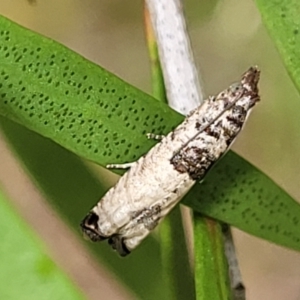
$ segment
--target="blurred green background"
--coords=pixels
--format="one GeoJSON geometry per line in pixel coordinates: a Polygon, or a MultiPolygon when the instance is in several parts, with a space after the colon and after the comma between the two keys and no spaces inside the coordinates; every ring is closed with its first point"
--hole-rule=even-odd
{"type": "MultiPolygon", "coordinates": [[[[262,100],[233,149],[262,170],[296,199],[300,199],[299,182],[300,143],[299,124],[300,98],[283,65],[278,54],[261,21],[259,13],[253,1],[249,0],[198,1],[194,0],[185,0],[184,4],[187,21],[196,60],[206,95],[215,94],[237,78],[251,65],[258,65],[262,71],[260,88],[262,100]]],[[[135,0],[130,1],[114,0],[107,1],[85,0],[38,0],[34,1],[20,0],[1,0],[0,5],[0,13],[16,22],[56,40],[102,66],[132,84],[151,94],[150,69],[144,34],[143,17],[143,2],[135,0]]],[[[73,236],[72,230],[79,230],[59,227],[60,235],[56,236],[59,219],[47,205],[9,153],[4,141],[0,143],[1,159],[1,172],[0,179],[3,187],[26,220],[31,223],[48,246],[50,255],[64,267],[90,299],[106,299],[111,296],[115,299],[132,299],[135,297],[126,291],[103,266],[95,266],[91,256],[85,250],[83,241],[73,236]],[[65,252],[66,246],[59,243],[57,239],[74,239],[74,244],[72,257],[76,257],[75,263],[65,252]],[[26,205],[20,202],[19,193],[26,195],[26,205]],[[48,214],[53,218],[47,224],[47,231],[43,229],[48,214]]],[[[269,299],[279,300],[286,299],[299,299],[300,291],[300,254],[274,245],[234,230],[243,276],[248,288],[250,300],[269,299]]],[[[86,162],[109,185],[113,184],[117,177],[106,177],[98,167],[86,162]]],[[[26,141],[22,144],[26,147],[26,141]]]]}

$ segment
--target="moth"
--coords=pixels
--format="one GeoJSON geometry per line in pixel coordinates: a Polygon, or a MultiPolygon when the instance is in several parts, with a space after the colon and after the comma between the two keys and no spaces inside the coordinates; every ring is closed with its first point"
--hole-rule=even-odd
{"type": "Polygon", "coordinates": [[[202,181],[209,170],[228,150],[243,127],[254,105],[259,101],[258,84],[260,72],[257,67],[250,67],[242,76],[240,81],[233,84],[217,95],[209,98],[200,106],[193,110],[180,125],[166,136],[147,153],[135,162],[122,165],[107,165],[112,168],[131,168],[120,179],[91,210],[81,223],[81,227],[84,235],[94,242],[106,240],[121,256],[125,256],[138,246],[141,242],[160,222],[191,188],[198,180],[202,181]]]}

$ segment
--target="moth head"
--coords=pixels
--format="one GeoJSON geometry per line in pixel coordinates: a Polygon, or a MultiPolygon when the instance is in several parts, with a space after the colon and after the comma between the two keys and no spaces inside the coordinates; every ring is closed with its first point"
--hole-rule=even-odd
{"type": "Polygon", "coordinates": [[[256,103],[260,99],[258,93],[258,83],[260,75],[260,70],[256,67],[250,67],[242,76],[240,81],[232,84],[229,88],[223,91],[216,96],[211,98],[216,102],[221,101],[224,105],[223,109],[229,108],[237,102],[238,102],[245,97],[247,98],[247,103],[237,104],[239,105],[243,105],[246,110],[249,108],[253,107],[256,103]]]}
{"type": "Polygon", "coordinates": [[[245,92],[244,91],[245,96],[249,96],[249,108],[252,108],[260,99],[259,95],[258,94],[258,84],[260,76],[260,72],[257,66],[253,67],[250,67],[242,76],[241,83],[245,92]]]}
{"type": "Polygon", "coordinates": [[[229,126],[234,134],[235,134],[242,128],[250,113],[253,107],[260,99],[258,92],[258,84],[260,72],[257,67],[251,67],[243,74],[240,83],[231,86],[231,89],[237,89],[241,93],[237,99],[231,104],[231,108],[227,111],[225,113],[226,118],[229,122],[228,128],[229,126]]]}
{"type": "Polygon", "coordinates": [[[259,80],[260,76],[260,72],[257,66],[253,66],[255,67],[250,67],[242,76],[241,82],[245,88],[246,89],[250,91],[258,93],[258,87],[257,87],[259,80]]]}
{"type": "Polygon", "coordinates": [[[260,99],[259,95],[258,94],[258,83],[260,75],[260,72],[257,67],[251,67],[242,75],[241,84],[243,88],[243,97],[236,102],[236,106],[240,109],[236,109],[236,113],[238,116],[238,113],[243,111],[244,109],[244,115],[248,115],[250,111],[253,107],[260,99]]]}
{"type": "Polygon", "coordinates": [[[250,67],[242,76],[241,81],[237,83],[232,84],[227,91],[227,93],[230,97],[226,98],[225,107],[233,107],[233,112],[238,118],[242,114],[247,115],[251,109],[260,99],[258,92],[258,85],[260,74],[260,70],[256,67],[250,67]]]}

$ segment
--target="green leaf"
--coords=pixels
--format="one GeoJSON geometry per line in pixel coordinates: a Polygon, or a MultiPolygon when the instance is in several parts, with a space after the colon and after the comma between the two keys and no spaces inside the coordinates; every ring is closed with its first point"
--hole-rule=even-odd
{"type": "Polygon", "coordinates": [[[300,205],[295,201],[269,178],[256,168],[233,152],[229,152],[222,160],[208,175],[205,181],[195,189],[192,189],[187,198],[184,199],[184,203],[191,206],[197,211],[201,211],[207,215],[239,228],[254,235],[277,243],[296,250],[300,250],[300,205]],[[198,195],[198,201],[190,201],[198,195]]]}
{"type": "Polygon", "coordinates": [[[0,296],[1,299],[20,299],[24,300],[41,299],[59,299],[72,300],[85,298],[64,273],[52,260],[46,253],[44,246],[40,240],[31,230],[28,226],[14,210],[9,203],[8,199],[0,191],[0,234],[1,238],[0,249],[0,279],[1,283],[0,296]]]}
{"type": "MultiPolygon", "coordinates": [[[[195,299],[195,286],[193,278],[188,254],[185,235],[184,233],[181,216],[180,207],[176,206],[170,214],[166,218],[160,227],[162,267],[164,281],[167,285],[168,299],[176,300],[195,299]]],[[[205,269],[201,271],[205,273],[205,269]]]]}
{"type": "MultiPolygon", "coordinates": [[[[0,18],[0,114],[9,118],[53,140],[83,157],[101,164],[124,162],[132,161],[147,152],[154,143],[145,139],[145,133],[152,132],[159,134],[166,134],[184,118],[161,102],[155,101],[149,96],[131,86],[99,67],[57,43],[22,28],[4,18],[0,18]]],[[[198,184],[183,201],[195,210],[240,228],[255,235],[300,251],[300,206],[267,177],[247,162],[230,151],[223,160],[212,172],[203,185],[198,184]]]]}
{"type": "Polygon", "coordinates": [[[214,299],[215,300],[225,300],[232,299],[228,270],[227,260],[224,253],[224,243],[221,225],[213,220],[208,219],[197,213],[194,213],[194,240],[195,262],[196,295],[198,300],[214,299]]]}
{"type": "Polygon", "coordinates": [[[107,243],[95,244],[84,240],[79,225],[84,216],[106,190],[93,175],[79,158],[75,155],[49,140],[42,137],[13,122],[1,117],[0,120],[0,125],[8,140],[16,153],[20,158],[28,172],[52,206],[56,208],[63,220],[67,221],[78,237],[94,254],[101,263],[106,265],[123,284],[137,295],[141,299],[165,299],[166,290],[162,283],[162,278],[161,267],[157,262],[160,257],[159,246],[156,240],[151,236],[137,249],[128,257],[124,259],[120,258],[116,253],[111,250],[107,243]],[[147,272],[142,272],[141,268],[147,269],[147,272]]]}
{"type": "Polygon", "coordinates": [[[291,77],[300,92],[300,20],[299,16],[300,10],[300,2],[297,0],[285,0],[281,1],[275,0],[256,0],[257,5],[262,16],[264,22],[280,53],[286,67],[291,77]]]}
{"type": "Polygon", "coordinates": [[[170,110],[166,104],[156,101],[151,97],[124,82],[120,79],[59,44],[22,28],[2,17],[0,21],[0,58],[1,62],[0,73],[0,113],[5,116],[51,139],[77,154],[101,165],[134,160],[141,154],[147,152],[154,142],[145,138],[146,132],[168,132],[182,120],[181,116],[170,110]]]}

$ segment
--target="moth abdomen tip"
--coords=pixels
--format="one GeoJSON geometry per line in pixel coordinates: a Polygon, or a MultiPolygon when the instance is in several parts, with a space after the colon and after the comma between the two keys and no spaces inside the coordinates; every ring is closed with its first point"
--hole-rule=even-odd
{"type": "Polygon", "coordinates": [[[117,251],[120,256],[124,257],[131,253],[129,249],[127,247],[124,242],[124,238],[122,236],[118,235],[114,235],[110,237],[108,241],[109,245],[115,250],[117,251]]]}
{"type": "Polygon", "coordinates": [[[107,237],[102,236],[99,232],[98,228],[98,224],[99,216],[94,212],[92,211],[88,213],[88,214],[83,220],[80,224],[80,226],[84,235],[84,237],[94,242],[102,241],[103,240],[107,239],[107,237]]]}

